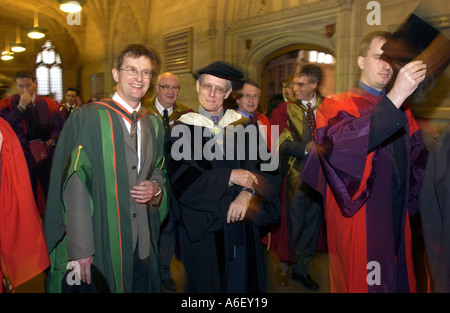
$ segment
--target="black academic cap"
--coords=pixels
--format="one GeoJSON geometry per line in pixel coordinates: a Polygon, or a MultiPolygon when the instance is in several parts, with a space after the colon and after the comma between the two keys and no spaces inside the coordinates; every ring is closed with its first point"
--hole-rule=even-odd
{"type": "Polygon", "coordinates": [[[233,89],[239,88],[242,83],[242,79],[244,76],[242,72],[234,67],[228,63],[221,61],[216,61],[200,69],[195,73],[193,75],[195,79],[198,79],[199,75],[204,74],[209,74],[214,76],[232,81],[233,85],[233,89]]]}
{"type": "Polygon", "coordinates": [[[413,13],[408,16],[404,23],[402,23],[382,47],[383,55],[392,61],[393,66],[398,70],[406,64],[414,60],[423,60],[427,65],[427,76],[424,82],[430,79],[436,79],[446,68],[450,60],[450,41],[447,37],[434,27],[418,16],[423,12],[421,9],[416,9],[413,13]]]}

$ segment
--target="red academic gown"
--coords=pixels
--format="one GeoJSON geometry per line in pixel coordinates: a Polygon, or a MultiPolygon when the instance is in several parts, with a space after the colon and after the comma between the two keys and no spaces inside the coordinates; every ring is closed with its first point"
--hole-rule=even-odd
{"type": "MultiPolygon", "coordinates": [[[[264,236],[261,242],[269,247],[268,248],[276,251],[274,252],[278,255],[282,254],[282,258],[283,260],[288,258],[287,247],[286,250],[281,249],[283,252],[279,253],[280,249],[280,245],[278,244],[280,241],[286,244],[287,240],[287,236],[279,236],[283,234],[282,232],[277,232],[277,229],[272,227],[271,232],[264,236]],[[275,231],[273,234],[272,231],[275,231]],[[283,253],[285,251],[285,255],[283,253]]],[[[272,142],[271,123],[268,117],[265,115],[256,111],[253,116],[252,119],[253,122],[257,123],[258,126],[266,127],[264,136],[265,136],[266,143],[270,152],[274,144],[278,144],[272,142]]],[[[286,214],[285,209],[281,211],[281,220],[285,221],[285,216],[286,214]]],[[[284,230],[286,223],[282,222],[284,230]]],[[[264,132],[260,129],[261,133],[264,132]]]]}
{"type": "Polygon", "coordinates": [[[358,89],[354,88],[347,92],[327,98],[317,112],[316,145],[303,171],[302,176],[307,183],[315,187],[325,195],[324,202],[326,209],[327,235],[330,264],[330,292],[416,292],[412,257],[411,232],[409,222],[409,216],[417,212],[418,197],[423,177],[426,160],[426,148],[419,129],[409,109],[397,110],[398,114],[404,114],[405,122],[399,131],[392,131],[398,136],[396,140],[404,141],[406,159],[398,160],[406,164],[406,187],[400,198],[404,203],[400,207],[393,205],[393,167],[389,147],[383,144],[369,153],[369,141],[371,126],[371,113],[381,101],[391,101],[386,98],[382,99],[358,89]],[[398,237],[393,239],[396,228],[398,237]],[[316,176],[319,171],[324,175],[316,176]]]}
{"type": "MultiPolygon", "coordinates": [[[[277,258],[279,262],[289,262],[290,258],[288,248],[287,226],[286,215],[286,177],[282,181],[280,189],[281,211],[280,222],[275,225],[272,225],[270,243],[270,249],[275,253],[277,258]]],[[[281,102],[272,112],[270,117],[270,121],[271,125],[278,125],[279,129],[279,136],[285,128],[289,129],[287,113],[287,102],[281,102]]]]}
{"type": "Polygon", "coordinates": [[[271,124],[269,118],[263,114],[256,111],[252,117],[252,121],[256,123],[258,126],[263,128],[259,130],[263,132],[263,134],[262,134],[266,142],[269,151],[271,151],[272,145],[271,128],[271,124]]]}
{"type": "Polygon", "coordinates": [[[39,216],[32,190],[27,166],[20,142],[8,122],[0,118],[0,128],[3,138],[3,144],[0,155],[0,292],[2,292],[2,277],[6,277],[15,287],[29,280],[43,271],[49,266],[49,258],[41,220],[39,216]]]}

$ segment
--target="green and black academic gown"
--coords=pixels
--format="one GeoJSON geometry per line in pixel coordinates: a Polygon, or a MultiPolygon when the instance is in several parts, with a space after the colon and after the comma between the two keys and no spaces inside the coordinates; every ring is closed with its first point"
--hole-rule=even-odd
{"type": "MultiPolygon", "coordinates": [[[[125,145],[123,127],[119,120],[123,117],[127,118],[128,114],[120,105],[108,99],[105,104],[95,103],[81,107],[73,112],[63,128],[56,150],[52,169],[48,200],[44,222],[47,243],[50,255],[51,263],[48,279],[48,292],[61,292],[61,283],[69,263],[66,232],[66,212],[63,196],[65,186],[71,175],[77,175],[88,191],[94,234],[95,255],[93,261],[93,269],[97,276],[93,277],[96,286],[96,277],[103,276],[103,287],[106,282],[108,292],[130,292],[132,287],[133,267],[133,258],[132,235],[130,216],[130,189],[126,164],[125,145]]],[[[163,191],[163,196],[159,207],[147,206],[151,238],[149,274],[149,292],[160,292],[161,288],[157,260],[157,245],[160,224],[167,213],[167,193],[163,191]]],[[[148,170],[147,177],[149,178],[160,170],[165,182],[167,177],[165,168],[163,152],[164,130],[161,123],[156,117],[144,114],[140,122],[150,124],[153,131],[154,150],[153,155],[153,165],[148,170]]],[[[143,152],[147,143],[143,140],[143,152]]]]}

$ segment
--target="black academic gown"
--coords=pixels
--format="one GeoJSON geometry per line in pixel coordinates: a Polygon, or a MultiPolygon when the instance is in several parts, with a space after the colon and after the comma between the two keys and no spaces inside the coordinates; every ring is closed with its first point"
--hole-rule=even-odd
{"type": "Polygon", "coordinates": [[[450,126],[449,125],[442,133],[437,141],[431,147],[422,188],[419,199],[419,206],[422,222],[422,226],[431,281],[432,292],[445,293],[450,292],[450,228],[449,226],[450,220],[450,126]]]}
{"type": "MultiPolygon", "coordinates": [[[[187,275],[189,292],[225,292],[228,275],[228,261],[232,258],[235,245],[240,246],[244,245],[247,255],[247,292],[265,292],[265,263],[260,230],[261,226],[276,222],[280,215],[280,208],[277,202],[277,197],[280,184],[280,177],[277,170],[270,172],[260,172],[261,159],[249,160],[249,137],[246,138],[246,145],[238,144],[236,139],[233,144],[225,141],[225,149],[234,151],[234,160],[207,160],[205,153],[200,160],[195,160],[192,156],[196,153],[203,153],[210,139],[209,135],[198,140],[194,140],[195,132],[208,134],[209,130],[201,126],[188,125],[179,123],[185,127],[183,132],[177,136],[172,132],[169,145],[170,150],[178,140],[184,140],[185,148],[192,153],[191,157],[180,160],[169,150],[168,171],[171,178],[172,198],[175,213],[180,229],[180,240],[182,259],[187,275]],[[231,203],[242,190],[242,187],[229,184],[230,174],[233,169],[245,169],[257,173],[266,178],[268,185],[264,192],[252,197],[251,208],[247,212],[243,223],[226,224],[227,213],[231,203]],[[245,153],[245,160],[238,160],[236,156],[237,151],[245,153]]],[[[225,134],[229,131],[229,127],[225,127],[225,134]]]]}

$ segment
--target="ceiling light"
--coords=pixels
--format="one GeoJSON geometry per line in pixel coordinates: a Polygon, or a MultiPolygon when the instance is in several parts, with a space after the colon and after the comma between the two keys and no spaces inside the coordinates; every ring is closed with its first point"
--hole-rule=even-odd
{"type": "Polygon", "coordinates": [[[86,0],[71,1],[67,0],[58,0],[58,1],[60,4],[60,9],[65,12],[68,13],[74,13],[79,12],[82,10],[82,6],[84,6],[86,2],[86,0]]]}
{"type": "Polygon", "coordinates": [[[14,54],[8,51],[3,51],[2,54],[1,59],[6,61],[10,60],[14,58],[13,55],[14,54]]]}
{"type": "Polygon", "coordinates": [[[39,27],[29,27],[27,28],[28,32],[28,37],[29,37],[33,39],[39,39],[44,37],[45,35],[46,29],[39,27]]]}
{"type": "Polygon", "coordinates": [[[16,42],[12,43],[10,43],[11,51],[18,53],[22,52],[26,50],[26,46],[25,45],[21,43],[20,36],[20,30],[19,26],[16,26],[16,42]]]}
{"type": "Polygon", "coordinates": [[[26,50],[25,45],[21,43],[10,43],[10,47],[11,51],[18,53],[18,52],[22,52],[26,50]]]}
{"type": "Polygon", "coordinates": [[[27,27],[28,34],[28,38],[29,37],[33,39],[39,39],[44,37],[45,35],[46,29],[42,28],[38,26],[38,15],[36,11],[34,14],[34,27],[27,27]]]}

